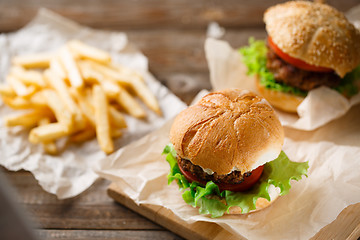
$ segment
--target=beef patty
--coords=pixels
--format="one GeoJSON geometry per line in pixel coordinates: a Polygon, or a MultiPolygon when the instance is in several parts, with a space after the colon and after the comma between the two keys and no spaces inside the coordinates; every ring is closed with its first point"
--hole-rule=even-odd
{"type": "Polygon", "coordinates": [[[210,175],[203,171],[201,167],[193,164],[188,160],[178,157],[177,160],[180,167],[185,171],[191,172],[194,175],[201,181],[212,181],[215,183],[234,184],[238,184],[244,181],[244,176],[247,177],[251,175],[251,172],[247,172],[243,174],[242,175],[240,171],[232,171],[231,173],[223,175],[218,175],[218,174],[214,172],[214,173],[210,175]]]}
{"type": "Polygon", "coordinates": [[[267,45],[268,50],[267,55],[267,69],[273,73],[276,81],[285,83],[290,86],[296,87],[304,91],[308,91],[321,86],[327,86],[333,88],[340,84],[341,78],[333,72],[315,72],[303,70],[296,67],[288,63],[283,60],[267,45]]]}

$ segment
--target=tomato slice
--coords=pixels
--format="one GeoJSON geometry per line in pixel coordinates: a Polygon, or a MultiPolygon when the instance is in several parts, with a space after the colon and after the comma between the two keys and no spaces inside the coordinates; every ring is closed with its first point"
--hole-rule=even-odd
{"type": "Polygon", "coordinates": [[[323,67],[311,65],[299,59],[294,58],[283,52],[272,40],[270,36],[268,36],[268,42],[271,49],[282,59],[288,63],[291,64],[296,67],[307,71],[320,72],[329,72],[334,71],[330,68],[323,67]]]}
{"type": "Polygon", "coordinates": [[[190,172],[189,171],[185,171],[180,165],[178,165],[181,172],[190,183],[192,182],[196,182],[200,183],[200,184],[205,186],[206,184],[206,182],[201,180],[194,175],[190,172]]]}
{"type": "MultiPolygon", "coordinates": [[[[252,171],[250,176],[248,177],[244,177],[244,181],[238,184],[217,184],[221,192],[225,190],[233,191],[234,192],[238,192],[245,191],[249,189],[258,181],[262,174],[264,166],[262,165],[252,171]]],[[[198,182],[202,185],[206,186],[206,182],[201,180],[191,173],[191,172],[183,170],[179,164],[179,166],[180,170],[185,177],[189,182],[194,182],[192,181],[198,182]]]]}
{"type": "Polygon", "coordinates": [[[262,165],[252,171],[250,176],[248,177],[244,177],[244,181],[238,184],[217,184],[219,187],[220,191],[227,190],[235,192],[239,192],[248,190],[249,189],[258,181],[262,174],[264,166],[262,165]]]}

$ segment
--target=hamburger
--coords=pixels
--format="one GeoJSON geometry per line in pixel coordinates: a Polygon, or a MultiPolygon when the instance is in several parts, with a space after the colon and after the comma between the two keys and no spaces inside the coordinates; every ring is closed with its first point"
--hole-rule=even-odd
{"type": "Polygon", "coordinates": [[[296,112],[297,107],[311,90],[322,86],[330,87],[349,98],[357,93],[359,87],[356,82],[360,77],[360,32],[346,18],[341,12],[325,4],[305,1],[290,1],[285,3],[276,5],[266,10],[264,14],[264,20],[268,36],[266,41],[255,41],[251,38],[248,46],[240,49],[243,61],[248,68],[248,74],[256,76],[256,85],[259,93],[267,99],[276,108],[289,112],[296,112]]]}
{"type": "Polygon", "coordinates": [[[237,89],[228,89],[223,91],[213,92],[205,96],[196,104],[184,110],[175,118],[170,131],[170,144],[165,147],[163,153],[170,165],[170,172],[168,176],[169,185],[174,179],[178,183],[180,190],[184,191],[182,196],[186,203],[194,207],[199,207],[200,214],[209,214],[213,217],[221,217],[224,213],[235,214],[246,213],[264,208],[271,204],[280,195],[287,194],[290,188],[290,180],[299,180],[307,173],[308,163],[291,162],[282,150],[284,138],[284,130],[273,109],[265,99],[251,92],[237,89]]]}

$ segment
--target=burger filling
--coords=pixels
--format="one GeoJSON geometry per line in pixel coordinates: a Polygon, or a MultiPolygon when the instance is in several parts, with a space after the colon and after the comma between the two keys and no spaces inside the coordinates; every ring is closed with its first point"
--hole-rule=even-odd
{"type": "Polygon", "coordinates": [[[260,40],[255,41],[252,37],[249,40],[249,46],[242,47],[239,51],[241,53],[243,63],[248,67],[248,75],[257,75],[260,80],[260,84],[271,90],[283,92],[305,97],[309,91],[320,86],[327,86],[337,91],[347,97],[351,97],[359,92],[358,84],[357,82],[360,78],[360,65],[351,72],[347,74],[341,79],[335,72],[330,69],[310,65],[298,59],[292,58],[280,50],[276,45],[271,43],[271,39],[269,37],[267,42],[260,40]]]}
{"type": "Polygon", "coordinates": [[[168,184],[176,180],[179,190],[183,191],[182,196],[186,203],[194,207],[199,207],[199,214],[209,214],[213,217],[220,217],[232,207],[235,206],[240,207],[244,214],[256,209],[256,203],[258,198],[264,198],[271,202],[271,197],[268,191],[271,184],[280,189],[280,195],[284,195],[288,193],[291,187],[290,180],[300,180],[303,175],[307,176],[308,163],[291,162],[283,151],[277,158],[252,171],[251,175],[248,177],[238,171],[220,177],[214,173],[213,180],[224,180],[231,183],[238,173],[242,182],[238,184],[224,184],[231,189],[225,189],[221,183],[216,184],[212,181],[208,181],[204,184],[192,178],[196,175],[205,179],[209,176],[204,175],[204,171],[198,166],[192,164],[187,160],[179,158],[172,144],[167,144],[163,151],[170,166],[170,170],[168,176],[168,184]],[[251,184],[251,188],[245,191],[239,190],[243,184],[247,185],[251,184]],[[185,171],[182,167],[188,170],[185,171]],[[188,175],[189,172],[193,175],[188,175]]]}
{"type": "Polygon", "coordinates": [[[338,87],[341,82],[341,78],[333,72],[322,72],[308,71],[300,69],[289,63],[288,63],[279,57],[272,48],[267,45],[267,59],[266,66],[268,70],[274,74],[274,77],[277,82],[281,82],[291,86],[296,87],[300,89],[305,91],[309,91],[315,88],[322,86],[326,86],[332,88],[338,87]]]}
{"type": "Polygon", "coordinates": [[[212,181],[217,184],[219,183],[228,184],[239,184],[243,182],[244,181],[244,177],[248,177],[251,176],[251,172],[247,172],[243,174],[242,175],[240,171],[232,171],[231,173],[223,175],[220,175],[215,172],[214,173],[210,175],[203,171],[203,170],[200,166],[192,164],[189,160],[178,157],[177,159],[178,161],[179,167],[184,171],[189,172],[197,178],[200,183],[205,182],[212,181]]]}

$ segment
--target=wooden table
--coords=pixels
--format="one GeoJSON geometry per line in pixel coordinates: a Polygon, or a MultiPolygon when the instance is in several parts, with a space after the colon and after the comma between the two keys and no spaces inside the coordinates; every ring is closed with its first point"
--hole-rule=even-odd
{"type": "MultiPolygon", "coordinates": [[[[25,25],[36,13],[39,7],[46,7],[81,24],[100,29],[107,29],[125,31],[131,42],[135,43],[148,58],[151,72],[166,86],[188,104],[199,90],[205,88],[210,89],[209,76],[203,49],[208,23],[215,20],[226,29],[225,39],[234,47],[246,44],[248,37],[265,38],[265,33],[262,18],[263,11],[268,7],[282,1],[274,0],[199,0],[195,1],[187,0],[146,0],[128,1],[106,0],[35,0],[31,1],[13,0],[0,0],[0,33],[14,31],[25,25]]],[[[37,225],[36,231],[43,239],[181,239],[178,236],[115,202],[107,196],[106,192],[109,182],[105,180],[99,180],[85,192],[75,198],[64,200],[59,200],[54,196],[44,191],[38,184],[31,173],[23,171],[15,172],[6,171],[7,177],[18,193],[18,202],[22,204],[37,225]]],[[[359,0],[348,0],[340,1],[332,0],[327,2],[340,10],[345,11],[358,4],[359,0]]]]}

